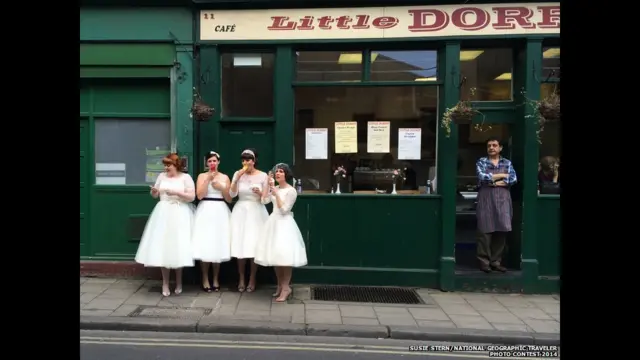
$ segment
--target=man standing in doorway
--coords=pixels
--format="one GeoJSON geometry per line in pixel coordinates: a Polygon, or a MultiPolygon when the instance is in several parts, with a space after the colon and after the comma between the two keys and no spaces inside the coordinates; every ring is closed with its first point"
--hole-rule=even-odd
{"type": "Polygon", "coordinates": [[[512,230],[512,220],[513,212],[510,188],[517,180],[516,174],[511,161],[499,155],[503,148],[498,138],[489,138],[486,142],[488,156],[480,158],[476,164],[476,172],[479,187],[477,198],[477,225],[478,231],[477,256],[480,261],[480,269],[488,274],[493,269],[504,273],[507,269],[500,264],[505,247],[507,233],[512,230]]]}

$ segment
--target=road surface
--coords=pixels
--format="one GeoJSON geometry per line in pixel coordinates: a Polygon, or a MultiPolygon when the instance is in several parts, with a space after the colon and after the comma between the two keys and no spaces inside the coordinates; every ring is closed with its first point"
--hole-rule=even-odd
{"type": "MultiPolygon", "coordinates": [[[[410,347],[429,345],[455,345],[451,343],[377,339],[343,338],[303,336],[282,336],[230,334],[172,333],[143,332],[95,331],[83,330],[80,335],[80,360],[209,360],[213,359],[238,360],[391,360],[419,358],[433,360],[464,360],[489,359],[488,353],[476,352],[434,352],[410,351],[410,347]]],[[[479,345],[477,344],[454,344],[458,345],[479,345]]],[[[519,357],[519,359],[535,359],[519,357]]]]}

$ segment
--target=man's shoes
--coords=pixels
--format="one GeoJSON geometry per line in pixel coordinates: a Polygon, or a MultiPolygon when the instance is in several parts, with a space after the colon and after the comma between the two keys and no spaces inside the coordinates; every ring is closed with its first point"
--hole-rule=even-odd
{"type": "Polygon", "coordinates": [[[491,269],[504,273],[508,271],[507,270],[504,266],[497,264],[492,264],[491,267],[491,269]]]}
{"type": "Polygon", "coordinates": [[[480,270],[481,270],[486,273],[491,273],[492,271],[490,267],[488,266],[490,265],[484,265],[484,264],[480,266],[480,270]]]}

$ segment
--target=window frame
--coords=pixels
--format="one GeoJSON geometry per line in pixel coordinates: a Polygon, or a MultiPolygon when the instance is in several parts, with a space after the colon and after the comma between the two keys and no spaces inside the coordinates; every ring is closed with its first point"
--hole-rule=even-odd
{"type": "MultiPolygon", "coordinates": [[[[355,46],[343,46],[336,48],[332,46],[330,50],[326,47],[313,47],[293,46],[293,52],[325,52],[332,50],[350,52],[354,53],[359,52],[362,54],[361,80],[357,82],[335,81],[297,81],[294,76],[293,87],[332,87],[339,86],[343,87],[374,86],[385,86],[389,87],[394,86],[415,86],[419,87],[426,86],[437,86],[442,85],[445,83],[441,78],[440,60],[436,60],[438,67],[436,70],[436,81],[375,81],[371,80],[371,53],[378,51],[433,51],[438,52],[438,47],[417,48],[408,46],[404,47],[377,46],[364,48],[355,46]]],[[[297,72],[297,64],[294,58],[293,65],[293,70],[294,74],[297,72]]]]}
{"type": "MultiPolygon", "coordinates": [[[[292,90],[295,94],[296,88],[301,87],[407,87],[436,87],[438,96],[437,102],[436,121],[439,126],[441,115],[441,98],[444,85],[441,68],[443,63],[440,59],[443,44],[435,42],[428,46],[409,46],[405,43],[396,43],[376,44],[377,46],[358,47],[350,43],[333,44],[329,47],[325,44],[313,44],[307,45],[291,44],[293,58],[291,67],[293,81],[291,83],[292,90]],[[371,52],[378,51],[436,51],[438,55],[437,60],[436,81],[374,81],[370,80],[371,70],[371,52]],[[328,49],[336,51],[351,52],[362,52],[362,64],[361,81],[357,82],[331,81],[295,81],[295,75],[297,68],[294,53],[304,51],[311,52],[315,51],[322,52],[330,51],[328,49]]],[[[402,198],[429,197],[441,197],[438,193],[433,192],[429,194],[394,194],[393,197],[402,198]]],[[[437,125],[435,153],[435,173],[438,173],[439,159],[438,143],[440,136],[440,131],[437,125]]],[[[339,196],[348,196],[365,197],[378,195],[343,193],[339,196]]],[[[331,196],[334,194],[317,194],[304,192],[300,195],[309,196],[331,196]]],[[[292,139],[295,135],[292,131],[290,135],[292,139]]],[[[293,109],[296,107],[294,98],[293,109]]],[[[294,127],[296,119],[294,114],[294,127]]]]}
{"type": "Polygon", "coordinates": [[[219,115],[219,122],[275,122],[276,103],[277,77],[276,65],[278,60],[275,48],[262,48],[250,47],[235,46],[229,47],[220,48],[218,54],[218,59],[217,74],[214,74],[214,79],[219,79],[218,93],[219,115]],[[273,114],[270,116],[225,116],[223,109],[223,89],[222,85],[223,81],[223,59],[224,55],[234,55],[237,54],[254,54],[258,55],[270,54],[273,58],[273,83],[272,88],[273,114]]]}
{"type": "MultiPolygon", "coordinates": [[[[150,184],[115,184],[113,185],[96,183],[96,158],[95,154],[96,140],[96,129],[95,120],[110,119],[158,120],[161,119],[167,121],[170,127],[171,143],[177,142],[177,135],[175,130],[176,114],[176,103],[174,99],[176,95],[175,82],[177,75],[175,67],[167,68],[166,86],[169,86],[169,112],[145,112],[95,111],[95,91],[96,85],[104,81],[112,82],[118,85],[122,85],[123,81],[138,81],[135,79],[88,79],[86,86],[88,93],[88,108],[80,110],[80,119],[88,119],[88,123],[90,138],[89,154],[90,162],[90,173],[89,180],[87,185],[98,190],[106,189],[109,190],[118,190],[138,192],[142,189],[147,189],[150,184]]],[[[163,78],[148,78],[153,81],[163,80],[163,78]]]]}

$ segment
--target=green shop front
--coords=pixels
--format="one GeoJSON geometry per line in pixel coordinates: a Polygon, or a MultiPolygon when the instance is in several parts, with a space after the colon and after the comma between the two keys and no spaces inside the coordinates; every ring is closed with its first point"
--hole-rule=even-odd
{"type": "Polygon", "coordinates": [[[193,76],[193,13],[189,7],[102,7],[83,5],[80,10],[80,252],[81,268],[87,264],[133,260],[143,228],[155,202],[148,194],[150,185],[163,168],[160,161],[174,142],[183,156],[193,157],[193,136],[192,121],[189,115],[192,100],[193,76]]]}
{"type": "Polygon", "coordinates": [[[538,195],[537,178],[539,158],[559,155],[559,124],[549,124],[540,132],[531,102],[559,89],[559,45],[560,3],[437,4],[346,8],[350,5],[308,1],[303,9],[271,3],[266,9],[201,1],[196,13],[196,84],[204,100],[218,111],[208,122],[194,122],[198,172],[203,168],[203,156],[212,149],[222,154],[221,170],[231,175],[240,165],[239,155],[244,148],[253,147],[259,151],[258,167],[266,171],[277,162],[289,163],[303,187],[293,211],[306,243],[309,265],[294,272],[295,283],[419,286],[452,290],[484,290],[535,293],[557,292],[559,288],[560,195],[538,195]],[[505,274],[480,273],[475,255],[475,161],[486,154],[485,139],[495,135],[504,141],[503,154],[513,161],[520,181],[513,189],[514,219],[504,263],[511,270],[505,274]],[[440,124],[444,111],[461,100],[470,100],[479,113],[470,124],[453,125],[446,131],[440,124]],[[391,174],[394,169],[405,170],[394,194],[391,174]],[[334,177],[334,171],[339,165],[347,169],[346,177],[334,177]]]}

